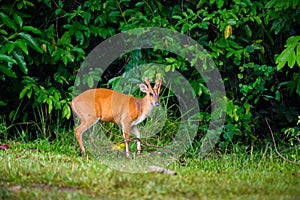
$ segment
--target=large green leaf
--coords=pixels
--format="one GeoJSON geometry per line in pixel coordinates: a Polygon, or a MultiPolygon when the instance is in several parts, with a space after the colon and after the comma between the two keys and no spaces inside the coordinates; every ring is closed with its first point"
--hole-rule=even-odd
{"type": "Polygon", "coordinates": [[[291,68],[293,68],[294,64],[295,66],[296,59],[296,55],[294,50],[292,51],[291,52],[288,57],[288,66],[291,68]]]}
{"type": "Polygon", "coordinates": [[[288,38],[287,41],[287,45],[285,46],[292,45],[294,48],[297,44],[298,46],[299,39],[300,41],[300,36],[292,36],[288,38]]]}
{"type": "Polygon", "coordinates": [[[44,53],[43,52],[39,44],[36,40],[36,39],[32,37],[32,36],[26,33],[22,32],[20,32],[19,35],[24,39],[25,39],[28,44],[34,49],[38,52],[40,53],[44,53]]]}
{"type": "Polygon", "coordinates": [[[277,68],[277,70],[279,70],[284,67],[284,66],[288,60],[290,56],[290,53],[291,55],[294,51],[294,49],[292,48],[286,48],[280,55],[276,60],[277,68]]]}
{"type": "Polygon", "coordinates": [[[1,51],[0,51],[2,55],[10,55],[10,54],[14,49],[16,45],[14,42],[8,41],[7,41],[4,46],[1,47],[1,51]]]}
{"type": "Polygon", "coordinates": [[[13,78],[17,78],[17,76],[14,71],[5,65],[1,64],[0,65],[0,71],[6,75],[13,78]]]}
{"type": "Polygon", "coordinates": [[[28,70],[26,62],[25,63],[24,59],[23,55],[22,55],[19,53],[15,51],[12,53],[14,57],[17,62],[17,63],[21,70],[24,74],[28,74],[28,70]]]}
{"type": "Polygon", "coordinates": [[[11,57],[6,55],[0,54],[0,62],[2,60],[7,62],[11,62],[15,64],[17,64],[16,60],[15,60],[11,57]]]}
{"type": "Polygon", "coordinates": [[[41,34],[41,31],[37,28],[30,26],[25,26],[24,25],[23,30],[29,31],[36,34],[41,34]]]}
{"type": "Polygon", "coordinates": [[[286,46],[285,44],[286,50],[285,48],[276,60],[277,68],[279,70],[287,63],[290,68],[293,68],[297,60],[297,64],[300,66],[300,57],[299,59],[300,53],[300,46],[299,42],[300,40],[300,36],[293,36],[287,39],[287,41],[286,46]]]}
{"type": "Polygon", "coordinates": [[[7,31],[3,29],[0,29],[0,34],[4,35],[8,35],[7,31]]]}
{"type": "Polygon", "coordinates": [[[299,67],[300,67],[300,44],[299,44],[296,49],[296,60],[299,67]]]}
{"type": "Polygon", "coordinates": [[[71,110],[69,105],[67,104],[66,104],[63,106],[62,117],[65,118],[69,119],[71,116],[71,110]]]}
{"type": "Polygon", "coordinates": [[[84,12],[84,24],[87,25],[89,24],[91,17],[91,13],[89,12],[84,12]]]}
{"type": "Polygon", "coordinates": [[[29,85],[26,85],[20,93],[19,98],[20,99],[22,99],[26,94],[27,96],[30,100],[32,92],[33,88],[32,90],[32,84],[29,85]]]}
{"type": "Polygon", "coordinates": [[[23,40],[19,39],[15,41],[16,45],[27,55],[28,55],[27,42],[26,44],[23,40]]]}
{"type": "Polygon", "coordinates": [[[13,17],[15,21],[18,25],[20,27],[24,26],[23,25],[23,21],[21,17],[15,13],[13,17]]]}
{"type": "Polygon", "coordinates": [[[17,26],[13,20],[8,16],[2,12],[0,12],[0,17],[3,22],[3,24],[4,24],[8,27],[16,31],[17,31],[17,26]]]}

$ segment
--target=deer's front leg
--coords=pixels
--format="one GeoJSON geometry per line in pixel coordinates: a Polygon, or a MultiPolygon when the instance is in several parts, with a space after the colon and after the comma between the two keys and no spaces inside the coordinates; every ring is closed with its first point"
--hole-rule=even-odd
{"type": "Polygon", "coordinates": [[[139,155],[141,153],[141,149],[140,138],[140,136],[141,138],[140,133],[137,127],[138,126],[133,126],[132,129],[133,132],[136,136],[138,140],[137,141],[137,154],[139,155]]]}
{"type": "Polygon", "coordinates": [[[129,159],[130,155],[129,143],[130,139],[130,125],[126,124],[122,124],[122,130],[125,143],[126,149],[126,157],[128,157],[129,159]]]}

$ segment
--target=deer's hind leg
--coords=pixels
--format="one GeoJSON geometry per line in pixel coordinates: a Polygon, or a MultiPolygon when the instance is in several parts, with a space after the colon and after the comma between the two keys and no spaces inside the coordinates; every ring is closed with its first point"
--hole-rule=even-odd
{"type": "Polygon", "coordinates": [[[84,146],[82,142],[82,134],[94,124],[99,121],[99,118],[93,113],[95,113],[93,108],[89,107],[78,102],[73,101],[71,104],[72,109],[75,114],[80,118],[80,124],[75,130],[75,135],[78,142],[80,148],[81,154],[85,156],[86,154],[84,146]]]}

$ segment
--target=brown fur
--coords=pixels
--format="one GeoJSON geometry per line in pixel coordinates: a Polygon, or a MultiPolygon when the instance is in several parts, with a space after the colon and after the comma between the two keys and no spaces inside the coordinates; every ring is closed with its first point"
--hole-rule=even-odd
{"type": "MultiPolygon", "coordinates": [[[[73,99],[71,103],[71,107],[73,111],[80,119],[80,125],[75,130],[76,137],[78,141],[82,155],[85,155],[85,149],[82,142],[82,134],[99,120],[107,122],[112,122],[121,125],[126,147],[126,154],[129,158],[129,149],[130,131],[134,132],[139,139],[141,137],[136,125],[141,122],[150,114],[153,107],[159,105],[159,95],[162,82],[160,78],[154,88],[152,88],[147,77],[145,81],[149,89],[146,92],[147,87],[141,83],[140,89],[147,93],[144,98],[137,98],[120,93],[112,90],[100,88],[87,90],[73,99]]],[[[138,143],[138,154],[141,150],[139,140],[138,143]]]]}

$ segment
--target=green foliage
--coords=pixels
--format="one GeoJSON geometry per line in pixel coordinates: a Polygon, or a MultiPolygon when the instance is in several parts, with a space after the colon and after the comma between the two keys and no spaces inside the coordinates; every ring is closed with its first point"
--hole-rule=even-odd
{"type": "Polygon", "coordinates": [[[270,23],[272,24],[271,29],[277,36],[279,33],[290,33],[295,34],[297,31],[295,24],[295,23],[298,24],[297,20],[300,14],[299,5],[299,0],[290,1],[276,0],[272,0],[267,2],[265,6],[267,10],[267,15],[265,19],[266,23],[270,23]]]}
{"type": "MultiPolygon", "coordinates": [[[[179,71],[188,79],[198,99],[201,110],[199,117],[201,124],[197,138],[199,142],[207,129],[211,116],[210,92],[206,87],[204,79],[200,77],[193,65],[198,61],[196,56],[190,63],[179,55],[161,49],[138,49],[123,55],[111,65],[103,77],[98,77],[99,71],[91,71],[81,80],[74,80],[81,64],[92,49],[102,41],[118,33],[138,27],[159,27],[171,29],[187,35],[194,39],[208,51],[222,75],[226,89],[227,115],[225,127],[219,145],[225,148],[229,146],[263,144],[271,139],[263,119],[268,118],[278,140],[290,135],[295,145],[297,130],[294,126],[299,115],[300,81],[299,69],[296,65],[300,66],[299,23],[300,14],[299,1],[266,0],[256,1],[243,0],[230,2],[216,0],[182,1],[144,1],[138,0],[74,1],[70,2],[60,1],[44,1],[18,0],[13,3],[6,1],[1,1],[0,18],[0,77],[1,91],[0,102],[1,118],[9,128],[3,129],[11,137],[26,134],[31,135],[40,134],[38,126],[31,126],[31,121],[38,121],[37,116],[42,116],[49,132],[45,137],[56,135],[53,130],[57,123],[63,126],[72,126],[69,103],[72,98],[71,94],[74,84],[85,84],[90,87],[100,80],[99,86],[116,85],[122,73],[148,63],[156,63],[165,65],[158,72],[163,76],[168,72],[179,71]]],[[[171,110],[176,108],[176,101],[171,100],[168,105],[171,110]]],[[[150,73],[146,71],[137,74],[136,80],[140,80],[143,75],[150,73]]],[[[195,142],[194,150],[197,151],[199,143],[195,142]]],[[[209,70],[204,62],[203,69],[209,70]]],[[[287,146],[292,143],[288,139],[287,146]]],[[[182,48],[182,52],[189,50],[182,48]]]]}
{"type": "MultiPolygon", "coordinates": [[[[300,140],[300,116],[298,116],[298,121],[296,126],[291,128],[288,128],[283,130],[286,138],[284,139],[287,139],[291,146],[297,146],[299,144],[300,140]]],[[[294,157],[296,157],[295,155],[294,157]]]]}
{"type": "Polygon", "coordinates": [[[290,68],[293,68],[297,61],[297,64],[300,68],[300,36],[293,36],[287,39],[287,44],[285,45],[286,49],[283,50],[281,54],[277,57],[276,61],[277,67],[278,70],[282,69],[285,65],[287,63],[290,68]]]}
{"type": "MultiPolygon", "coordinates": [[[[291,68],[294,68],[295,65],[299,65],[297,66],[300,67],[300,36],[292,36],[287,39],[287,42],[285,46],[286,47],[277,58],[276,61],[277,66],[277,70],[281,70],[286,64],[291,68]]],[[[300,97],[300,73],[296,71],[293,75],[292,79],[288,82],[288,86],[287,88],[290,92],[291,93],[295,91],[300,97]]]]}

